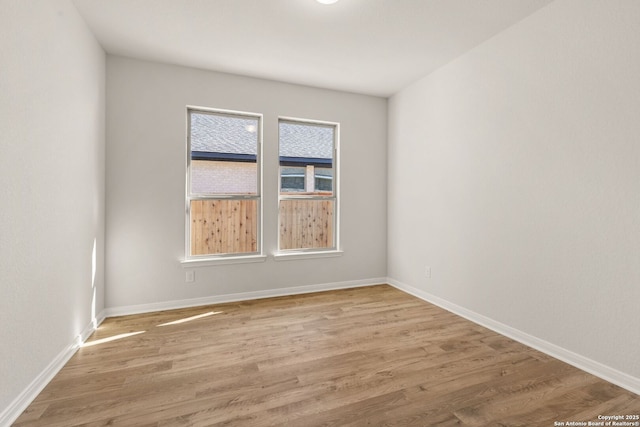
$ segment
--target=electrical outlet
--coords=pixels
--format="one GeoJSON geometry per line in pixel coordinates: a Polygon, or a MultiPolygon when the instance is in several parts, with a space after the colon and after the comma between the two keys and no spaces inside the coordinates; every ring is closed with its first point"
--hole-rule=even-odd
{"type": "Polygon", "coordinates": [[[195,280],[195,271],[191,270],[187,270],[189,271],[186,271],[186,282],[194,282],[195,280]]]}
{"type": "Polygon", "coordinates": [[[431,277],[431,268],[430,266],[426,266],[425,269],[425,277],[430,279],[431,277]]]}

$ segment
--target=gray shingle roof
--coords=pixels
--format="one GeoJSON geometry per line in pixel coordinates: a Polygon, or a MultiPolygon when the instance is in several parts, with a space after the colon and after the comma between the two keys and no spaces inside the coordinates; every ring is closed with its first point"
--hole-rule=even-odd
{"type": "Polygon", "coordinates": [[[233,116],[224,116],[216,114],[199,113],[191,112],[191,150],[193,151],[257,155],[257,139],[258,119],[233,116]]]}
{"type": "MultiPolygon", "coordinates": [[[[248,154],[255,155],[257,148],[257,138],[258,120],[249,117],[227,116],[214,114],[191,112],[191,150],[203,152],[241,154],[248,154]]],[[[280,142],[280,157],[298,157],[332,159],[332,155],[334,127],[329,126],[315,125],[287,122],[280,122],[279,126],[280,142]]]]}
{"type": "Polygon", "coordinates": [[[279,126],[280,140],[280,156],[289,157],[321,158],[328,159],[332,158],[333,140],[334,127],[305,124],[288,122],[280,122],[279,126]]]}

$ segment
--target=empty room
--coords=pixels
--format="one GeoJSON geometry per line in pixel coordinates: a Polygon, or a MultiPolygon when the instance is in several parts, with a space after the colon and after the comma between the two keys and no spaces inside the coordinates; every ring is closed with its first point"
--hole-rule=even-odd
{"type": "Polygon", "coordinates": [[[0,0],[0,426],[640,426],[640,0],[0,0]]]}

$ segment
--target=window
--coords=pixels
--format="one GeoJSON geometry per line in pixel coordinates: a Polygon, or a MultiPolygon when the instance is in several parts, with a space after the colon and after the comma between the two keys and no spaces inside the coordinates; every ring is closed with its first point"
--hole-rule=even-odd
{"type": "Polygon", "coordinates": [[[186,252],[189,258],[203,258],[215,256],[257,254],[261,253],[260,229],[261,225],[260,188],[261,166],[260,153],[262,126],[262,116],[254,114],[195,108],[188,108],[187,169],[187,235],[186,252]]]}
{"type": "Polygon", "coordinates": [[[279,201],[279,242],[278,246],[280,251],[337,250],[337,211],[338,204],[336,180],[337,141],[338,124],[292,119],[279,119],[279,174],[280,178],[279,201]]]}
{"type": "Polygon", "coordinates": [[[280,172],[281,180],[281,192],[304,192],[306,187],[305,184],[305,177],[306,169],[303,167],[282,167],[280,172]]]}

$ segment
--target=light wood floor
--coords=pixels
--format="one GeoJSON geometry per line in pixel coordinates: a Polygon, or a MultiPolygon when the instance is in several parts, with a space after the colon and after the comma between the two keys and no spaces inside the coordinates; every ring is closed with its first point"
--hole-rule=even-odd
{"type": "Polygon", "coordinates": [[[553,426],[555,421],[597,421],[597,415],[640,414],[640,397],[395,289],[387,285],[169,311],[107,319],[87,343],[95,345],[82,347],[17,421],[15,426],[303,426],[553,426]],[[204,314],[205,316],[182,323],[160,326],[165,323],[204,314]],[[99,340],[134,332],[139,333],[104,343],[99,340]]]}

